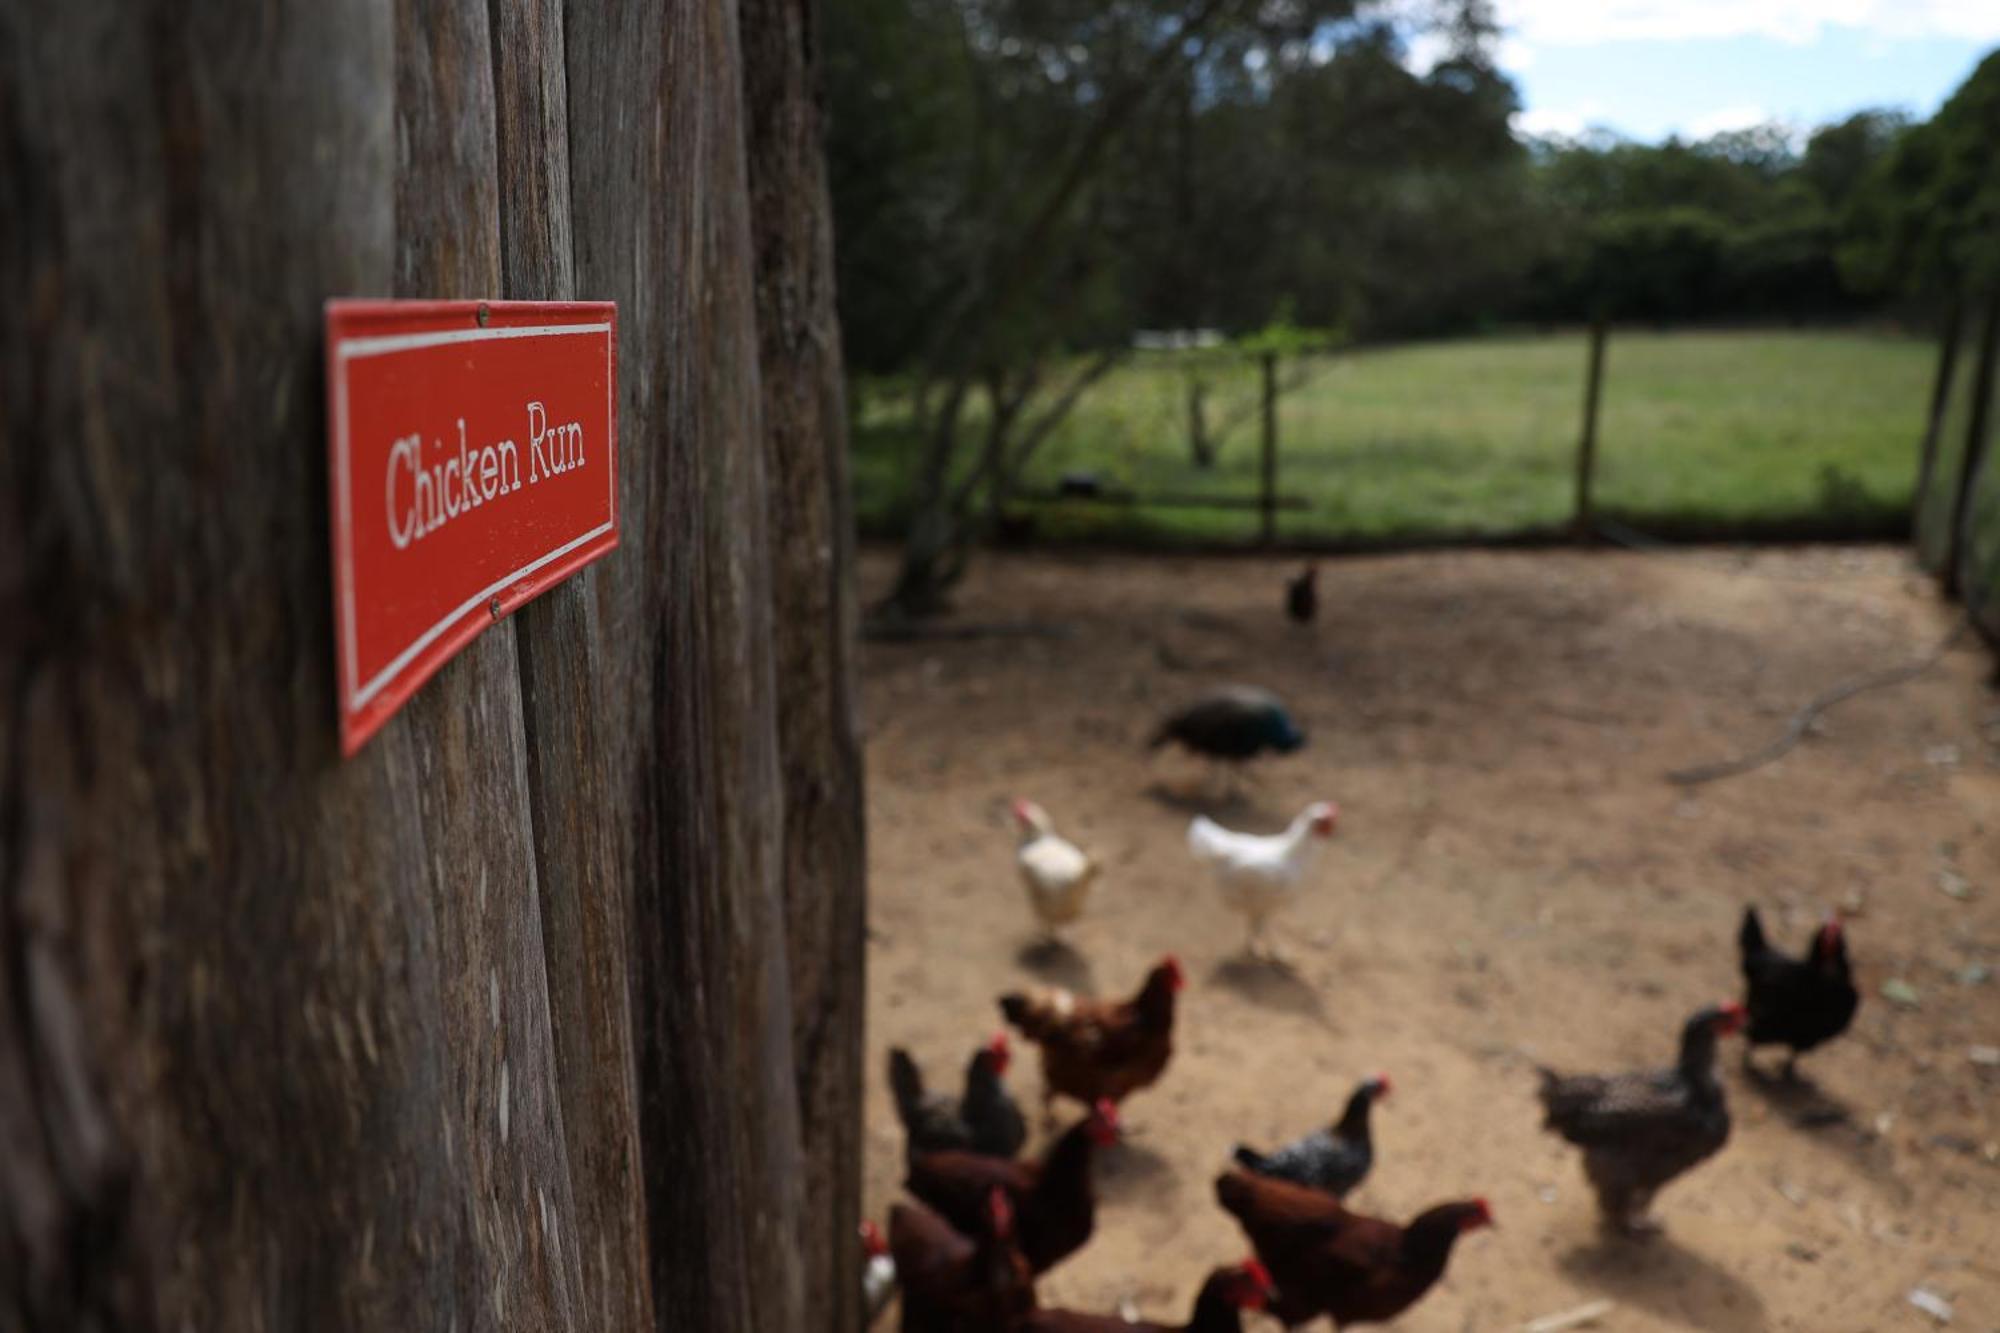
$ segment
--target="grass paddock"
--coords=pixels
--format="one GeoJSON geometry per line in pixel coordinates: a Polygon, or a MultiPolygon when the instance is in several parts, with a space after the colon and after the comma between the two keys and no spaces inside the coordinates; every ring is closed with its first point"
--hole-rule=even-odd
{"type": "MultiPolygon", "coordinates": [[[[1608,346],[1599,429],[1598,508],[1631,522],[1670,531],[1880,533],[1907,521],[1934,352],[1930,341],[1874,331],[1615,332],[1608,346]]],[[[1587,338],[1579,332],[1472,339],[1347,352],[1282,365],[1279,428],[1278,490],[1304,504],[1279,514],[1279,539],[1297,543],[1391,543],[1446,537],[1497,537],[1557,529],[1571,519],[1587,338]]],[[[1052,491],[1065,473],[1087,472],[1136,502],[1021,502],[1012,509],[1037,537],[1207,544],[1255,539],[1257,512],[1157,502],[1166,497],[1255,497],[1259,483],[1258,366],[1239,357],[1142,354],[1094,388],[1049,439],[1023,479],[1028,494],[1052,491]],[[1231,422],[1212,468],[1196,467],[1188,439],[1190,377],[1200,376],[1211,432],[1231,422]]],[[[883,536],[900,530],[917,444],[909,397],[886,383],[857,384],[854,462],[857,509],[865,530],[883,536]]]]}

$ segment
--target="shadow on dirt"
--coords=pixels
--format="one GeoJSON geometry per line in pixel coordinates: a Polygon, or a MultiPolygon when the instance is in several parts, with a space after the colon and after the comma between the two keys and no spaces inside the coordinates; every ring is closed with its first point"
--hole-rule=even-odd
{"type": "Polygon", "coordinates": [[[1137,1127],[1128,1126],[1119,1144],[1098,1152],[1095,1167],[1097,1189],[1104,1197],[1125,1202],[1157,1202],[1173,1196],[1181,1188],[1178,1176],[1169,1160],[1144,1142],[1145,1129],[1142,1121],[1137,1127]]]}
{"type": "Polygon", "coordinates": [[[1323,999],[1318,990],[1288,962],[1256,958],[1242,953],[1220,960],[1209,975],[1210,982],[1231,990],[1243,998],[1268,1009],[1303,1016],[1330,1027],[1323,999]]]}
{"type": "Polygon", "coordinates": [[[1645,1308],[1659,1318],[1673,1320],[1708,1333],[1755,1333],[1768,1327],[1763,1303],[1755,1289],[1702,1254],[1683,1247],[1666,1235],[1642,1240],[1608,1237],[1574,1247],[1561,1257],[1561,1267],[1574,1278],[1621,1303],[1645,1308]]]}
{"type": "Polygon", "coordinates": [[[1097,994],[1097,975],[1090,969],[1090,962],[1065,940],[1041,939],[1029,941],[1014,952],[1014,961],[1053,986],[1058,986],[1084,996],[1097,994]]]}
{"type": "Polygon", "coordinates": [[[1192,784],[1175,784],[1155,779],[1143,789],[1143,796],[1167,810],[1189,816],[1200,814],[1220,821],[1227,820],[1232,827],[1274,823],[1282,828],[1287,818],[1265,807],[1254,790],[1240,789],[1229,791],[1192,784]]]}

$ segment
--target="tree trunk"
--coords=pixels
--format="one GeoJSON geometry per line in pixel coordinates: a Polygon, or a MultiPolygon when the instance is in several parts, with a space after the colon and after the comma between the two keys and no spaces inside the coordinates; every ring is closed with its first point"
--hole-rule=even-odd
{"type": "MultiPolygon", "coordinates": [[[[843,463],[822,202],[751,194],[775,163],[744,102],[802,94],[806,47],[744,46],[735,6],[698,0],[426,6],[283,0],[274,7],[48,0],[0,11],[0,263],[7,279],[0,421],[0,1310],[4,1328],[851,1330],[825,1285],[852,1256],[859,1002],[860,811],[850,704],[843,463]],[[620,550],[476,639],[351,761],[337,757],[330,623],[321,304],[333,295],[610,298],[620,303],[620,550]],[[771,263],[752,239],[807,237],[771,263]],[[799,550],[806,508],[831,544],[799,550]]],[[[811,136],[781,132],[798,179],[817,170],[811,136]]]]}
{"type": "Polygon", "coordinates": [[[766,458],[769,471],[773,577],[773,649],[785,688],[779,702],[779,741],[785,761],[783,881],[791,944],[792,1037],[807,1165],[801,1227],[794,1239],[813,1301],[809,1326],[827,1333],[860,1333],[859,1250],[865,882],[861,752],[853,718],[855,598],[843,372],[834,300],[832,216],[821,145],[824,124],[816,82],[814,17],[809,0],[743,0],[741,13],[766,458]]]}

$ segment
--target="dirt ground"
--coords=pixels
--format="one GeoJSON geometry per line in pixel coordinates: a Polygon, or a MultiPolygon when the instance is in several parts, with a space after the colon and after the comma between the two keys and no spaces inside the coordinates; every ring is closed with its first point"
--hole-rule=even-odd
{"type": "MultiPolygon", "coordinates": [[[[2000,1072],[1971,1053],[2000,1039],[2000,700],[1985,685],[1991,661],[1968,637],[1928,676],[1847,702],[1785,761],[1689,793],[1661,774],[1761,744],[1816,692],[1929,651],[1953,619],[1898,549],[1680,554],[1446,553],[1326,562],[1317,628],[1301,631],[1280,614],[1283,564],[1254,560],[1002,555],[983,560],[958,598],[962,620],[1045,625],[1050,634],[869,645],[863,686],[871,876],[866,1208],[879,1219],[900,1189],[902,1140],[881,1068],[889,1045],[910,1046],[935,1082],[955,1083],[970,1048],[998,1027],[994,996],[1036,979],[1124,994],[1161,953],[1177,952],[1187,971],[1172,1063],[1160,1084],[1126,1104],[1131,1140],[1100,1164],[1096,1237],[1041,1284],[1043,1303],[1106,1311],[1127,1297],[1149,1317],[1182,1320],[1207,1269],[1248,1253],[1210,1185],[1233,1141],[1273,1144],[1332,1118],[1358,1077],[1387,1069],[1397,1090],[1376,1112],[1377,1168],[1351,1202],[1398,1220],[1443,1199],[1487,1195],[1500,1225],[1461,1242],[1443,1282],[1396,1325],[1407,1330],[1505,1329],[1605,1298],[1616,1304],[1594,1327],[1620,1330],[1923,1329],[1931,1320],[1905,1300],[1920,1285],[1954,1305],[1953,1328],[2000,1329],[2000,1072]],[[1735,1131],[1725,1151],[1660,1196],[1665,1235],[1646,1244],[1602,1238],[1574,1150],[1539,1129],[1533,1063],[1598,1071],[1669,1062],[1685,1014],[1738,992],[1733,933],[1747,901],[1788,948],[1802,944],[1825,909],[1845,904],[1864,1003],[1849,1036],[1807,1058],[1800,1090],[1754,1081],[1723,1051],[1735,1131]],[[1294,972],[1242,959],[1242,931],[1182,842],[1203,767],[1142,745],[1155,718],[1212,682],[1262,683],[1287,699],[1312,739],[1302,753],[1264,764],[1247,797],[1213,813],[1238,826],[1273,830],[1314,797],[1341,802],[1341,830],[1282,931],[1294,972]],[[1036,958],[1005,807],[1030,795],[1107,867],[1068,955],[1036,958]],[[1883,997],[1897,979],[1914,1007],[1883,997]]],[[[1023,1044],[1010,1082],[1031,1116],[1040,1099],[1037,1060],[1023,1044]]],[[[864,589],[884,586],[888,554],[866,553],[864,589]]]]}

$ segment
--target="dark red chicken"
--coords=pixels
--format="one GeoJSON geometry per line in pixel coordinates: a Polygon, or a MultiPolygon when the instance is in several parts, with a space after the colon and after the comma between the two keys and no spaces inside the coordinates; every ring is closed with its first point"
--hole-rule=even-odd
{"type": "Polygon", "coordinates": [[[920,1154],[911,1161],[906,1182],[907,1189],[963,1231],[978,1232],[987,1224],[986,1200],[993,1189],[1003,1189],[1014,1213],[1021,1251],[1037,1275],[1083,1246],[1094,1229],[1096,1202],[1091,1169],[1094,1150],[1117,1141],[1117,1111],[1109,1101],[1100,1101],[1091,1113],[1058,1138],[1040,1162],[1025,1162],[960,1151],[920,1154]]]}
{"type": "Polygon", "coordinates": [[[1236,1218],[1277,1285],[1271,1311],[1289,1327],[1325,1314],[1339,1327],[1393,1319],[1422,1297],[1442,1276],[1457,1238],[1467,1232],[1493,1223],[1491,1211],[1483,1198],[1442,1204],[1422,1212],[1406,1226],[1352,1212],[1330,1193],[1233,1169],[1216,1180],[1217,1200],[1236,1218]]]}
{"type": "Polygon", "coordinates": [[[1058,1309],[1039,1309],[1026,1316],[1017,1327],[1021,1333],[1242,1333],[1241,1311],[1265,1308],[1272,1295],[1271,1279],[1261,1263],[1253,1259],[1238,1266],[1213,1270],[1199,1293],[1189,1322],[1179,1326],[1148,1322],[1127,1322],[1122,1317],[1087,1314],[1058,1309]]]}
{"type": "Polygon", "coordinates": [[[1656,1190],[1720,1150],[1729,1136],[1730,1120],[1723,1092],[1715,1071],[1718,1038],[1741,1028],[1746,1014],[1742,1005],[1728,1004],[1698,1010],[1684,1025],[1678,1062],[1671,1068],[1610,1075],[1561,1075],[1543,1067],[1540,1098],[1546,1113],[1544,1126],[1584,1149],[1584,1164],[1606,1224],[1636,1235],[1659,1229],[1647,1212],[1656,1190]]]}
{"type": "Polygon", "coordinates": [[[1003,1191],[996,1189],[988,1194],[981,1233],[976,1239],[960,1233],[944,1219],[920,1204],[895,1204],[890,1211],[890,1249],[902,1295],[901,1329],[906,1333],[1005,1333],[1036,1305],[1031,1272],[1014,1242],[1012,1210],[1003,1191]]]}
{"type": "Polygon", "coordinates": [[[1137,996],[1122,1002],[1087,1000],[1061,989],[1002,995],[999,1004],[1008,1022],[1041,1049],[1045,1106],[1058,1093],[1089,1105],[1108,1099],[1115,1104],[1158,1080],[1171,1056],[1176,994],[1185,983],[1178,961],[1169,955],[1151,970],[1137,996]]]}
{"type": "Polygon", "coordinates": [[[1739,932],[1741,967],[1745,981],[1748,1016],[1746,1065],[1753,1047],[1776,1044],[1790,1048],[1783,1072],[1788,1079],[1794,1077],[1797,1057],[1846,1031],[1858,1007],[1859,995],[1852,978],[1839,916],[1829,916],[1816,933],[1805,958],[1794,958],[1770,946],[1755,907],[1748,907],[1739,932]]]}

